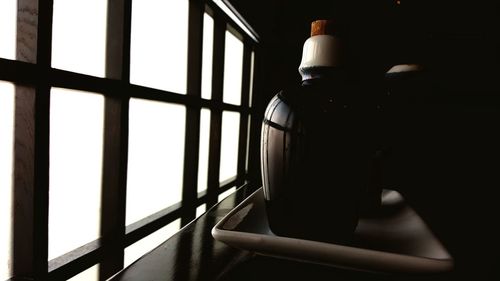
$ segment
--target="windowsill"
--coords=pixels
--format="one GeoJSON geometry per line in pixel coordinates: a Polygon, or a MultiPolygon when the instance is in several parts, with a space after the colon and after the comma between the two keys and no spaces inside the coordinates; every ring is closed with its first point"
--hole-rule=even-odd
{"type": "Polygon", "coordinates": [[[116,274],[110,280],[198,280],[202,277],[206,280],[215,280],[234,265],[248,259],[253,255],[248,252],[232,248],[219,241],[214,240],[211,234],[212,227],[224,217],[227,213],[258,188],[246,185],[241,187],[234,193],[230,195],[210,209],[205,213],[186,226],[159,246],[139,259],[129,266],[116,274]]]}

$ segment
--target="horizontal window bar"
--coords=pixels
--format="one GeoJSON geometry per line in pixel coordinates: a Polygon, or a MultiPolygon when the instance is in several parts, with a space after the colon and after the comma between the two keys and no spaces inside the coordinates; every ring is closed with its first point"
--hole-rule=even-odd
{"type": "Polygon", "coordinates": [[[183,210],[180,202],[173,205],[155,213],[130,225],[126,227],[125,246],[126,247],[145,237],[150,234],[171,222],[181,217],[183,210]]]}
{"type": "Polygon", "coordinates": [[[100,239],[97,239],[54,259],[50,260],[48,264],[49,269],[48,278],[50,280],[65,280],[74,276],[99,262],[105,250],[100,239]]]}
{"type": "Polygon", "coordinates": [[[244,113],[251,113],[252,109],[245,106],[229,104],[217,101],[204,99],[196,96],[188,95],[182,95],[170,92],[122,82],[118,80],[97,77],[56,69],[46,69],[47,76],[41,75],[42,71],[37,65],[4,59],[0,59],[0,80],[30,85],[45,82],[39,79],[49,79],[49,86],[93,92],[101,93],[106,96],[123,96],[175,103],[199,108],[204,107],[217,110],[234,111],[244,113]]]}
{"type": "Polygon", "coordinates": [[[0,59],[0,80],[12,82],[15,82],[26,85],[33,85],[37,83],[40,78],[38,74],[39,73],[37,65],[29,63],[1,58],[0,59]]]}

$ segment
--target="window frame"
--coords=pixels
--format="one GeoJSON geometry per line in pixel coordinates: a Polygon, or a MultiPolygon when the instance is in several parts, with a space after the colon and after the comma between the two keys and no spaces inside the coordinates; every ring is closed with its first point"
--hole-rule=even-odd
{"type": "Polygon", "coordinates": [[[0,80],[16,84],[14,163],[14,207],[13,277],[24,277],[36,279],[63,280],[72,277],[96,264],[100,264],[99,279],[105,280],[123,268],[125,248],[181,217],[181,227],[196,218],[196,207],[206,204],[206,210],[216,204],[218,195],[235,186],[240,186],[255,178],[259,171],[245,168],[245,164],[258,147],[259,128],[254,120],[256,110],[248,105],[257,103],[249,101],[250,89],[256,89],[256,73],[254,69],[254,86],[250,87],[251,52],[258,53],[258,43],[211,0],[189,0],[187,80],[187,95],[130,84],[130,45],[132,0],[108,0],[106,47],[106,77],[102,78],[51,68],[53,1],[18,0],[18,25],[17,42],[23,42],[24,46],[17,47],[15,60],[0,58],[0,80]],[[104,130],[101,223],[101,234],[100,238],[48,262],[49,146],[50,122],[50,91],[51,87],[57,87],[97,93],[104,95],[104,130]],[[186,121],[182,197],[182,201],[148,216],[130,225],[125,225],[125,211],[127,174],[129,105],[130,97],[186,105],[186,121]],[[227,29],[241,39],[244,45],[241,96],[241,105],[226,104],[222,102],[225,34],[227,29]],[[237,176],[219,184],[221,125],[223,111],[240,112],[239,140],[237,176]],[[214,20],[214,30],[212,76],[212,99],[201,99],[203,24],[203,13],[208,13],[214,20]],[[200,114],[202,107],[211,111],[207,190],[197,194],[200,126],[200,114]],[[30,23],[29,29],[20,25],[30,23]],[[250,148],[247,156],[247,144],[250,148]]]}

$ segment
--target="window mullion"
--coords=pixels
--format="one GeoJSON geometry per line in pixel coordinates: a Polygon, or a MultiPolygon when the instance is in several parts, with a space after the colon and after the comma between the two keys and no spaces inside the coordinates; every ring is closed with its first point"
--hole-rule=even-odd
{"type": "Polygon", "coordinates": [[[265,107],[259,105],[263,104],[261,99],[265,96],[254,94],[261,92],[261,75],[262,71],[259,71],[261,56],[260,58],[258,49],[254,51],[254,60],[252,88],[253,93],[251,96],[252,100],[251,102],[252,106],[250,118],[250,129],[248,154],[248,167],[249,181],[259,185],[261,181],[260,164],[260,134],[262,118],[265,107]]]}
{"type": "Polygon", "coordinates": [[[107,32],[106,45],[106,78],[118,79],[122,81],[121,86],[112,89],[120,93],[108,93],[105,98],[105,105],[103,165],[101,220],[101,235],[104,251],[100,266],[99,279],[104,281],[123,268],[124,262],[125,228],[127,172],[128,146],[129,98],[125,87],[129,80],[131,4],[131,0],[108,0],[107,32]]]}
{"type": "MultiPolygon", "coordinates": [[[[181,224],[183,226],[190,222],[195,216],[197,193],[197,187],[199,148],[200,126],[200,107],[196,106],[188,106],[186,113],[185,146],[184,154],[183,183],[182,199],[183,213],[181,224]]],[[[189,7],[188,38],[187,95],[199,98],[201,97],[201,78],[202,56],[203,32],[203,15],[204,9],[203,1],[197,0],[189,0],[189,7]]]]}
{"type": "Polygon", "coordinates": [[[13,234],[13,275],[17,276],[42,280],[46,278],[48,267],[48,219],[49,169],[49,123],[50,89],[46,70],[50,67],[50,60],[52,17],[52,1],[46,1],[45,5],[40,7],[37,0],[19,0],[17,16],[17,42],[23,42],[16,45],[16,56],[17,60],[38,64],[37,74],[39,83],[33,88],[16,85],[15,111],[14,174],[14,182],[13,191],[14,205],[13,215],[14,219],[13,234]]]}
{"type": "MultiPolygon", "coordinates": [[[[221,147],[221,136],[222,110],[217,108],[211,108],[211,118],[209,146],[208,182],[207,185],[207,208],[209,208],[217,202],[217,196],[219,192],[220,155],[221,147]]],[[[225,38],[226,24],[220,15],[215,15],[214,20],[213,62],[212,71],[212,100],[216,102],[222,102],[223,90],[224,68],[225,44],[225,38]]]]}
{"type": "MultiPolygon", "coordinates": [[[[238,186],[244,183],[245,176],[246,156],[246,149],[248,134],[248,113],[242,111],[240,119],[239,134],[238,157],[237,175],[238,181],[238,186]]],[[[249,102],[250,77],[251,65],[251,50],[249,46],[248,42],[244,42],[243,59],[242,83],[241,92],[241,104],[243,108],[248,108],[249,102]]]]}

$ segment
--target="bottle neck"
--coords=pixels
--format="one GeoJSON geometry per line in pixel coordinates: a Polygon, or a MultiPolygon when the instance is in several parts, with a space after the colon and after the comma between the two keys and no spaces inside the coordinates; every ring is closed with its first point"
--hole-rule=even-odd
{"type": "Polygon", "coordinates": [[[318,67],[314,66],[300,69],[300,73],[302,78],[302,82],[313,83],[320,83],[335,82],[340,79],[345,78],[346,69],[339,67],[328,67],[320,66],[318,67]]]}
{"type": "Polygon", "coordinates": [[[301,73],[302,79],[302,85],[305,86],[314,85],[323,86],[327,86],[341,83],[347,80],[347,70],[339,67],[312,67],[303,69],[301,73]]]}

